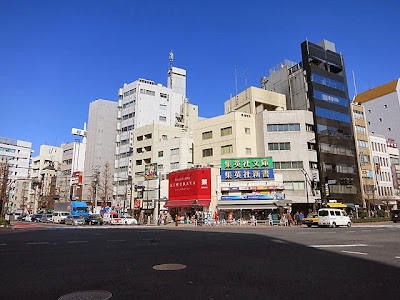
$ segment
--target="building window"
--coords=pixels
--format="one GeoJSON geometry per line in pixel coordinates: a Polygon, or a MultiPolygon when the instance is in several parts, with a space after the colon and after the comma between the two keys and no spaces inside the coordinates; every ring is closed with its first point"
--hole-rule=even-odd
{"type": "Polygon", "coordinates": [[[306,131],[308,132],[312,132],[313,130],[313,125],[309,124],[306,124],[306,131]]]}
{"type": "Polygon", "coordinates": [[[250,128],[246,128],[245,126],[244,130],[245,128],[245,134],[250,134],[250,128]]]}
{"type": "Polygon", "coordinates": [[[169,95],[164,93],[160,93],[160,97],[163,98],[168,99],[169,97],[169,95]]]}
{"type": "Polygon", "coordinates": [[[251,148],[246,148],[245,151],[246,151],[246,155],[251,155],[252,151],[251,152],[251,148]]]}
{"type": "Polygon", "coordinates": [[[298,123],[293,123],[289,124],[268,124],[267,127],[267,131],[270,132],[279,132],[296,131],[300,131],[300,124],[298,123]]]}
{"type": "Polygon", "coordinates": [[[213,156],[213,149],[211,148],[207,148],[209,149],[203,149],[202,152],[202,156],[204,157],[208,157],[213,156]]]}
{"type": "Polygon", "coordinates": [[[178,169],[179,167],[179,162],[173,162],[171,163],[170,164],[170,168],[173,169],[178,169]]]}
{"type": "Polygon", "coordinates": [[[170,150],[171,152],[171,156],[174,155],[178,155],[179,153],[179,148],[174,148],[170,150]]]}
{"type": "Polygon", "coordinates": [[[368,149],[368,142],[363,140],[357,140],[357,143],[360,148],[368,149]]]}
{"type": "Polygon", "coordinates": [[[233,153],[233,146],[231,145],[224,145],[226,146],[221,146],[221,155],[232,153],[233,153]]]}
{"type": "Polygon", "coordinates": [[[137,165],[142,165],[142,160],[136,160],[136,165],[139,166],[137,165]]]}
{"type": "Polygon", "coordinates": [[[344,98],[332,95],[327,93],[321,92],[317,90],[314,90],[314,98],[325,101],[331,103],[337,104],[343,106],[348,107],[348,100],[344,98]]]}
{"type": "Polygon", "coordinates": [[[316,162],[309,162],[309,165],[310,169],[318,169],[318,163],[316,162]]]}
{"type": "Polygon", "coordinates": [[[330,87],[344,91],[346,91],[346,86],[344,83],[334,80],[321,76],[316,74],[312,74],[311,79],[314,82],[330,87]]]}
{"type": "Polygon", "coordinates": [[[155,91],[153,91],[145,89],[140,89],[140,93],[143,94],[149,95],[151,96],[155,96],[155,91]]]}
{"type": "Polygon", "coordinates": [[[167,110],[167,105],[165,104],[160,104],[160,109],[165,110],[167,110]]]}
{"type": "Polygon", "coordinates": [[[208,132],[203,132],[202,135],[202,140],[211,139],[212,137],[212,131],[206,131],[208,132]]]}
{"type": "Polygon", "coordinates": [[[276,169],[302,169],[303,167],[303,162],[301,161],[296,161],[290,162],[292,161],[288,161],[286,162],[273,162],[273,168],[276,169]]]}
{"type": "Polygon", "coordinates": [[[366,128],[363,126],[358,125],[354,126],[356,127],[356,131],[359,135],[360,134],[366,135],[366,128]]]}
{"type": "Polygon", "coordinates": [[[346,114],[337,112],[335,111],[319,107],[315,107],[315,112],[317,116],[319,116],[331,119],[349,123],[351,122],[350,120],[350,116],[346,114]]]}
{"type": "Polygon", "coordinates": [[[167,140],[167,135],[162,135],[162,140],[167,140]]]}
{"type": "Polygon", "coordinates": [[[353,114],[355,119],[365,120],[364,119],[364,115],[362,111],[354,110],[353,109],[353,114]]]}
{"type": "Polygon", "coordinates": [[[305,185],[304,181],[285,181],[283,182],[284,186],[292,186],[293,188],[293,190],[303,190],[305,189],[305,185]]]}
{"type": "Polygon", "coordinates": [[[283,143],[268,143],[268,149],[269,151],[284,150],[290,150],[290,142],[285,142],[283,143]]]}
{"type": "Polygon", "coordinates": [[[159,116],[159,120],[165,122],[166,122],[166,117],[164,116],[159,116]]]}
{"type": "Polygon", "coordinates": [[[221,136],[231,135],[232,133],[232,127],[225,127],[227,128],[222,128],[221,131],[221,136]]]}
{"type": "Polygon", "coordinates": [[[158,151],[158,157],[163,157],[163,151],[158,151]]]}

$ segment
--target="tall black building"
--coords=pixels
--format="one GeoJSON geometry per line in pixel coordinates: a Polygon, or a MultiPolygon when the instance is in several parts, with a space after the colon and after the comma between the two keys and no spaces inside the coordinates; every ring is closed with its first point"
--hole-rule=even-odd
{"type": "Polygon", "coordinates": [[[302,56],[302,62],[296,64],[286,60],[270,70],[270,75],[261,79],[262,88],[284,94],[287,98],[287,109],[294,110],[308,110],[313,111],[315,140],[309,141],[309,149],[317,151],[318,162],[310,162],[310,169],[318,169],[319,176],[317,180],[321,190],[321,197],[323,201],[334,200],[345,203],[362,203],[356,158],[356,153],[350,109],[350,105],[343,56],[336,52],[335,45],[328,41],[324,40],[317,44],[305,41],[301,44],[302,56]]]}
{"type": "Polygon", "coordinates": [[[334,44],[325,40],[316,45],[307,41],[301,43],[302,57],[302,67],[307,85],[306,93],[308,100],[308,108],[313,112],[315,128],[318,160],[318,168],[321,185],[322,200],[337,200],[344,203],[361,203],[359,178],[356,157],[355,141],[353,136],[349,97],[343,56],[336,52],[334,44]]]}

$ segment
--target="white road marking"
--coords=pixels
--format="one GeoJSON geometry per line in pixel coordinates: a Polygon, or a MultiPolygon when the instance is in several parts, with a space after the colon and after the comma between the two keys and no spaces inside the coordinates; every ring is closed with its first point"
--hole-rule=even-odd
{"type": "Polygon", "coordinates": [[[346,231],[349,233],[354,233],[356,231],[346,231]]]}
{"type": "Polygon", "coordinates": [[[68,243],[85,243],[89,241],[87,241],[68,241],[68,243]]]}
{"type": "Polygon", "coordinates": [[[338,245],[311,245],[308,247],[319,248],[329,248],[346,247],[365,247],[369,245],[365,244],[348,244],[346,245],[340,244],[338,245]]]}
{"type": "Polygon", "coordinates": [[[396,259],[400,259],[400,256],[395,256],[396,259]]]}
{"type": "Polygon", "coordinates": [[[49,244],[49,242],[30,242],[32,243],[27,243],[27,245],[34,245],[45,244],[49,244]]]}
{"type": "Polygon", "coordinates": [[[5,246],[7,244],[3,243],[5,244],[0,244],[0,246],[5,246]]]}
{"type": "Polygon", "coordinates": [[[362,232],[370,232],[372,230],[362,230],[362,232]]]}
{"type": "Polygon", "coordinates": [[[358,252],[348,251],[342,250],[344,251],[340,251],[344,253],[355,254],[362,255],[366,255],[369,253],[358,252]]]}
{"type": "Polygon", "coordinates": [[[271,239],[271,241],[278,243],[284,244],[288,244],[288,242],[280,240],[275,239],[271,239]]]}
{"type": "Polygon", "coordinates": [[[107,242],[126,242],[126,240],[107,240],[107,242]]]}

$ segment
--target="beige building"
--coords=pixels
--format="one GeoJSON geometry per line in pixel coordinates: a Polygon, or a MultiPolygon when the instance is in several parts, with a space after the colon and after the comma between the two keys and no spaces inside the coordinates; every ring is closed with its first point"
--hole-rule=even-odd
{"type": "Polygon", "coordinates": [[[374,167],[372,161],[367,122],[365,114],[365,108],[354,101],[351,105],[351,112],[354,135],[356,148],[356,155],[358,162],[358,171],[360,179],[361,193],[363,206],[366,207],[370,205],[376,197],[376,189],[374,171],[374,167]]]}
{"type": "MultiPolygon", "coordinates": [[[[134,208],[143,214],[152,215],[155,220],[159,213],[158,208],[164,211],[164,205],[168,198],[168,173],[173,171],[185,169],[193,167],[193,134],[194,124],[198,119],[198,106],[187,103],[181,104],[180,113],[176,115],[176,119],[175,126],[170,126],[158,124],[148,125],[134,129],[130,143],[133,150],[130,160],[130,166],[126,173],[126,178],[119,178],[119,183],[123,183],[127,192],[127,199],[126,208],[134,208]],[[159,179],[153,180],[145,181],[144,176],[146,164],[157,163],[159,179]],[[129,178],[132,178],[132,185],[137,191],[132,192],[132,200],[130,196],[130,185],[129,178]],[[145,192],[141,191],[143,186],[145,192]],[[160,185],[160,195],[158,190],[160,185]]],[[[121,169],[119,173],[121,176],[121,169]]]]}

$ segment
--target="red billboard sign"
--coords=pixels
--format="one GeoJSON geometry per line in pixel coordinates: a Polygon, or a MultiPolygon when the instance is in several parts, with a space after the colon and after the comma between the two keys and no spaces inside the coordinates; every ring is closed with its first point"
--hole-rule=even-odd
{"type": "Polygon", "coordinates": [[[211,199],[211,168],[200,168],[198,169],[190,169],[173,172],[169,173],[169,202],[175,201],[192,200],[192,204],[197,200],[209,200],[208,204],[211,199]]]}

